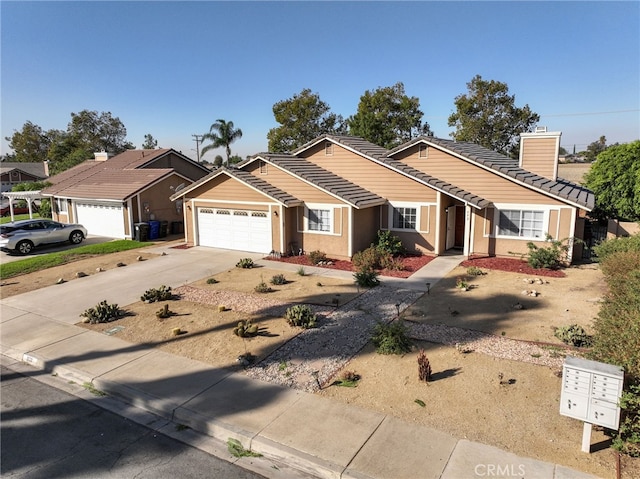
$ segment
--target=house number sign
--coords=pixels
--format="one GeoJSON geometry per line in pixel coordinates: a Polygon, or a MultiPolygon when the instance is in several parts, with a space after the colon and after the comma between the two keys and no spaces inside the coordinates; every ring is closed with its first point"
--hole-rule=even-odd
{"type": "Polygon", "coordinates": [[[582,452],[590,452],[590,445],[591,425],[596,424],[610,429],[617,430],[619,426],[620,411],[619,402],[622,392],[624,376],[624,370],[617,366],[574,357],[567,357],[563,365],[562,386],[560,404],[560,414],[584,421],[582,452]]]}

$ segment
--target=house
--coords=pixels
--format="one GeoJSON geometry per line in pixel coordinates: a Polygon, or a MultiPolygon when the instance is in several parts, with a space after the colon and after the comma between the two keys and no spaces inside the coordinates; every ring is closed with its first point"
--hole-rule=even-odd
{"type": "MultiPolygon", "coordinates": [[[[357,137],[324,135],[287,154],[260,153],[232,168],[221,168],[173,195],[171,199],[183,201],[187,241],[192,244],[265,253],[274,252],[286,253],[319,250],[336,259],[348,259],[374,242],[378,230],[389,230],[400,239],[408,251],[440,255],[453,248],[466,256],[505,256],[528,251],[527,242],[543,245],[548,234],[555,239],[581,238],[586,213],[594,207],[594,194],[581,186],[557,177],[560,133],[540,128],[534,133],[521,134],[520,160],[514,160],[475,144],[422,136],[388,151],[357,137]]],[[[570,254],[578,254],[579,247],[576,243],[570,254]]]]}
{"type": "Polygon", "coordinates": [[[170,195],[208,174],[209,170],[173,149],[157,149],[153,150],[127,150],[111,158],[106,152],[95,153],[95,159],[86,161],[48,179],[53,185],[42,190],[42,196],[51,198],[53,219],[65,223],[79,223],[86,227],[89,234],[117,238],[135,238],[135,224],[153,220],[171,222],[181,222],[183,218],[181,202],[171,202],[170,195]]]}
{"type": "Polygon", "coordinates": [[[6,192],[11,191],[14,186],[20,183],[44,181],[48,176],[45,163],[13,162],[0,162],[0,182],[1,180],[0,192],[6,192]]]}

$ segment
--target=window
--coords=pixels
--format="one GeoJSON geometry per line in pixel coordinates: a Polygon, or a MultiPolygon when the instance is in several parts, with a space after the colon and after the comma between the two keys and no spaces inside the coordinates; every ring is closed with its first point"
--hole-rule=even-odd
{"type": "Polygon", "coordinates": [[[498,235],[531,238],[544,238],[544,211],[522,210],[501,210],[499,218],[498,235]]]}
{"type": "Polygon", "coordinates": [[[330,232],[330,210],[318,209],[308,209],[308,229],[311,231],[315,231],[330,232]]]}
{"type": "Polygon", "coordinates": [[[334,155],[333,154],[333,144],[329,142],[328,141],[325,145],[325,155],[328,156],[334,155]]]}
{"type": "Polygon", "coordinates": [[[416,229],[417,208],[413,207],[393,207],[393,229],[416,229]]]}
{"type": "Polygon", "coordinates": [[[66,199],[58,198],[57,197],[55,201],[56,203],[57,212],[63,214],[67,214],[68,212],[66,199]]]}
{"type": "Polygon", "coordinates": [[[420,145],[419,148],[419,158],[428,158],[428,146],[426,145],[420,145]]]}
{"type": "Polygon", "coordinates": [[[259,168],[260,174],[267,174],[267,163],[261,160],[260,160],[259,164],[259,168]]]}

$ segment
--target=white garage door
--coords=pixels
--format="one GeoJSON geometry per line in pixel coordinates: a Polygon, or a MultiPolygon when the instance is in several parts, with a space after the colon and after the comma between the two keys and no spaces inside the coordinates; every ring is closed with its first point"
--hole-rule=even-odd
{"type": "Polygon", "coordinates": [[[125,234],[124,227],[123,210],[121,205],[114,205],[95,203],[76,203],[76,211],[78,220],[77,222],[81,224],[88,230],[88,234],[116,238],[124,238],[125,234]]]}
{"type": "Polygon", "coordinates": [[[209,208],[198,208],[198,223],[199,245],[244,251],[266,253],[271,252],[271,230],[269,218],[267,213],[258,211],[209,208]]]}

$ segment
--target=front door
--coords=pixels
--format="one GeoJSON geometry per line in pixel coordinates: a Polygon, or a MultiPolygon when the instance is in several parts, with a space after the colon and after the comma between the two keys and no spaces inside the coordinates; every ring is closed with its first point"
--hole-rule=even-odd
{"type": "Polygon", "coordinates": [[[454,248],[458,248],[462,249],[464,246],[465,217],[465,207],[460,205],[456,205],[455,210],[455,221],[454,244],[454,248]]]}

